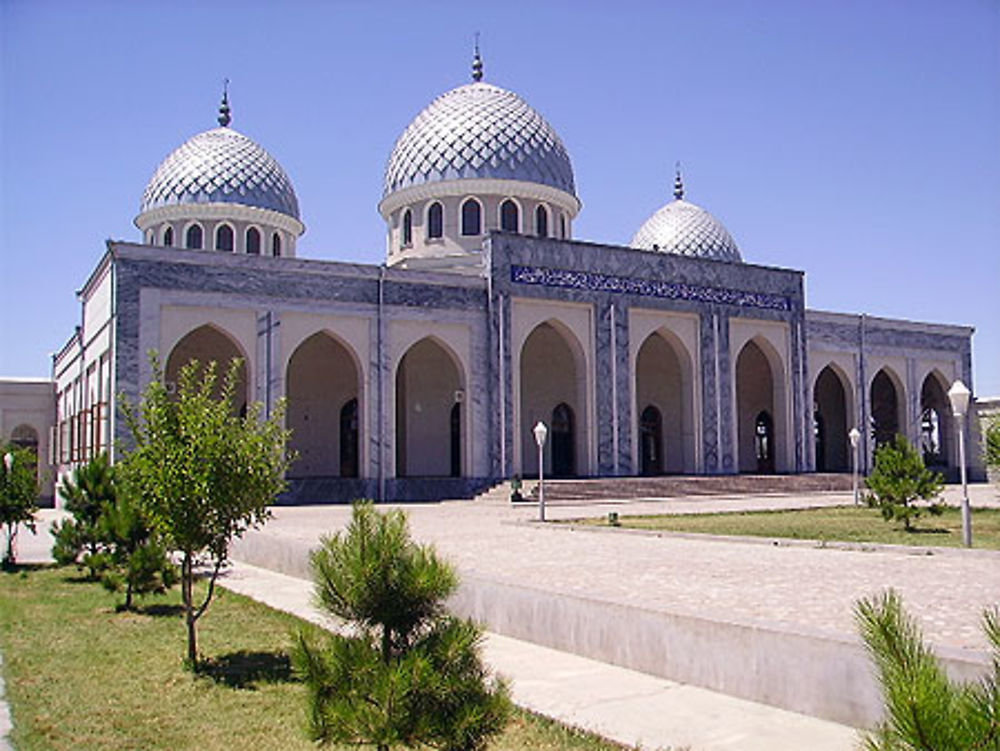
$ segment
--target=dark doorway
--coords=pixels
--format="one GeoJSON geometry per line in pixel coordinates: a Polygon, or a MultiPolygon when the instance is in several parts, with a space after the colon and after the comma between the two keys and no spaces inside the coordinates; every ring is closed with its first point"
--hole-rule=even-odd
{"type": "Polygon", "coordinates": [[[768,411],[762,411],[757,416],[755,421],[754,442],[757,465],[757,473],[768,474],[774,473],[774,459],[773,450],[774,436],[773,421],[768,411]]]}
{"type": "Polygon", "coordinates": [[[816,469],[820,472],[828,471],[826,455],[826,431],[824,419],[822,414],[817,406],[814,410],[814,431],[815,447],[816,469]]]}
{"type": "Polygon", "coordinates": [[[359,472],[358,431],[358,398],[353,398],[344,404],[340,412],[340,477],[357,477],[359,472]]]}
{"type": "Polygon", "coordinates": [[[452,477],[457,477],[461,476],[461,404],[457,401],[451,409],[450,418],[450,473],[452,477]]]}
{"type": "Polygon", "coordinates": [[[573,410],[565,403],[561,403],[554,408],[552,415],[551,438],[551,445],[552,475],[556,477],[567,477],[575,475],[575,435],[573,410]]]}
{"type": "Polygon", "coordinates": [[[872,381],[870,397],[871,401],[871,429],[876,449],[884,444],[892,442],[895,436],[899,432],[898,405],[898,398],[896,388],[892,380],[884,370],[880,370],[872,381]]]}
{"type": "Polygon", "coordinates": [[[643,411],[640,418],[640,470],[642,475],[659,475],[663,473],[662,454],[662,417],[659,409],[652,405],[648,405],[643,411]]]}

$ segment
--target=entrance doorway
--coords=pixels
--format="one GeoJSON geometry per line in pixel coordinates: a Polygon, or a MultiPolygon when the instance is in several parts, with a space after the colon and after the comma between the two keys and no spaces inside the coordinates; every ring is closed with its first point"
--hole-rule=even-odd
{"type": "Polygon", "coordinates": [[[552,475],[556,477],[569,477],[575,475],[575,435],[573,410],[565,403],[560,403],[553,409],[551,425],[552,440],[551,447],[552,475]]]}
{"type": "Polygon", "coordinates": [[[654,405],[649,405],[643,411],[640,417],[640,470],[642,475],[659,475],[663,473],[663,467],[662,458],[663,454],[662,437],[662,417],[660,412],[654,405]]]}
{"type": "Polygon", "coordinates": [[[770,474],[775,472],[773,446],[774,448],[774,434],[773,421],[768,411],[761,411],[757,416],[755,421],[754,442],[757,467],[757,472],[761,474],[770,474]]]}

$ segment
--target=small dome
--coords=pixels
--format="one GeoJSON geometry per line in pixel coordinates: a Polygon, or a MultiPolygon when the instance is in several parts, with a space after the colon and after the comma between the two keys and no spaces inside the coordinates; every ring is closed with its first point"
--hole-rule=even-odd
{"type": "Polygon", "coordinates": [[[632,238],[630,245],[635,248],[709,259],[741,262],[742,258],[732,237],[723,225],[707,211],[696,205],[683,200],[684,188],[679,163],[674,185],[675,199],[654,213],[639,229],[632,238]]]}
{"type": "Polygon", "coordinates": [[[385,173],[383,197],[407,187],[441,181],[469,178],[507,179],[547,185],[575,196],[574,176],[569,157],[556,132],[542,116],[516,94],[493,85],[478,80],[440,95],[415,118],[398,139],[389,159],[385,173]]]}
{"type": "Polygon", "coordinates": [[[194,136],[168,156],[158,167],[143,194],[140,215],[150,210],[171,205],[219,203],[237,204],[275,211],[299,219],[298,201],[290,179],[278,162],[264,149],[246,136],[229,127],[219,127],[194,136]]]}

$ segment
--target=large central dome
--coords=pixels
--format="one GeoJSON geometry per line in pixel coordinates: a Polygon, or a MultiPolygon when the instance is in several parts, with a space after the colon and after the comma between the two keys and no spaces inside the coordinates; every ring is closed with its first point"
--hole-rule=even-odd
{"type": "Polygon", "coordinates": [[[438,97],[418,115],[397,140],[386,167],[383,196],[408,187],[434,182],[471,178],[507,179],[546,185],[576,196],[573,172],[567,151],[552,126],[517,94],[487,83],[477,81],[456,88],[438,97]]]}

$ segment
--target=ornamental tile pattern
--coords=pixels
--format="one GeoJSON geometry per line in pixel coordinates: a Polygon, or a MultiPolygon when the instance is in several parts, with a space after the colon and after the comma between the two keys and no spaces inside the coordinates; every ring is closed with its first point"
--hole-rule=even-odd
{"type": "Polygon", "coordinates": [[[568,153],[552,126],[517,94],[489,84],[478,82],[461,86],[438,97],[415,118],[398,139],[386,166],[383,196],[406,187],[440,181],[468,178],[508,179],[544,184],[575,195],[574,176],[568,153]]]}
{"type": "Polygon", "coordinates": [[[671,202],[654,213],[639,229],[630,242],[631,247],[696,257],[738,262],[742,260],[735,242],[724,226],[708,212],[698,206],[680,199],[671,202]]]}
{"type": "Polygon", "coordinates": [[[290,179],[278,162],[264,149],[246,136],[228,127],[221,127],[195,135],[172,153],[161,163],[144,191],[140,212],[169,205],[204,203],[231,203],[271,210],[300,219],[298,201],[290,179]]]}

